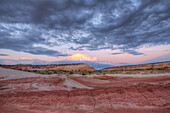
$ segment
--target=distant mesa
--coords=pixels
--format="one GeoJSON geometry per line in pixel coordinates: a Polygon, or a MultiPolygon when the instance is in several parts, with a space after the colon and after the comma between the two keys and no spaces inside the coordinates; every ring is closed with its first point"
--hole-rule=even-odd
{"type": "Polygon", "coordinates": [[[26,70],[24,71],[31,70],[58,70],[73,71],[93,71],[95,70],[94,67],[91,67],[87,64],[80,63],[78,64],[63,64],[55,65],[57,64],[51,65],[29,65],[25,64],[27,65],[22,64],[16,65],[1,65],[1,67],[20,70],[26,70]]]}
{"type": "Polygon", "coordinates": [[[114,71],[119,70],[138,70],[136,69],[142,70],[157,69],[157,70],[162,69],[170,69],[170,61],[165,61],[167,62],[160,62],[154,63],[144,64],[134,65],[122,66],[118,66],[106,68],[102,69],[102,71],[113,71],[116,70],[114,71]]]}

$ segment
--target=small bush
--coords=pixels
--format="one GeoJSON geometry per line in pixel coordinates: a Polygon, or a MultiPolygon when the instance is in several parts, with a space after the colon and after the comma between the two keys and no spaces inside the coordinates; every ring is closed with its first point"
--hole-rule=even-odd
{"type": "Polygon", "coordinates": [[[84,73],[82,73],[82,75],[87,75],[84,73]]]}
{"type": "Polygon", "coordinates": [[[72,89],[78,89],[76,87],[72,87],[72,89]]]}
{"type": "Polygon", "coordinates": [[[63,87],[67,88],[67,86],[65,84],[63,87]]]}
{"type": "Polygon", "coordinates": [[[70,74],[74,74],[71,70],[70,74]]]}
{"type": "Polygon", "coordinates": [[[139,85],[151,85],[148,83],[141,82],[139,83],[137,84],[139,85]]]}

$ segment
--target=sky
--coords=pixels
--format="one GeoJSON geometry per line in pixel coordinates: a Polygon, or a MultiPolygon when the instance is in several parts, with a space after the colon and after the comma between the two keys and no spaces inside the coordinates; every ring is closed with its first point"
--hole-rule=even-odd
{"type": "Polygon", "coordinates": [[[148,63],[153,62],[170,61],[170,0],[0,0],[0,64],[51,64],[74,63],[86,63],[98,69],[120,65],[128,65],[148,63]]]}

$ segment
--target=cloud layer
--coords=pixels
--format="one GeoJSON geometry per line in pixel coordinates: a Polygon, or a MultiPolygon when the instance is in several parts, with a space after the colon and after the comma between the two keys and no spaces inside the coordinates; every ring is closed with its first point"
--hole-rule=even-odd
{"type": "Polygon", "coordinates": [[[170,44],[170,0],[1,0],[0,3],[0,48],[26,52],[29,53],[39,55],[46,55],[58,57],[59,56],[66,56],[70,53],[63,53],[59,50],[52,50],[48,48],[34,46],[40,44],[45,45],[49,47],[57,46],[58,47],[64,44],[69,45],[68,50],[82,50],[86,49],[91,51],[96,50],[109,49],[113,50],[118,49],[124,52],[135,55],[142,55],[134,50],[146,44],[149,45],[155,45],[170,44]],[[77,45],[75,47],[71,45],[77,45]]]}
{"type": "Polygon", "coordinates": [[[9,56],[6,54],[0,54],[0,56],[9,56]]]}

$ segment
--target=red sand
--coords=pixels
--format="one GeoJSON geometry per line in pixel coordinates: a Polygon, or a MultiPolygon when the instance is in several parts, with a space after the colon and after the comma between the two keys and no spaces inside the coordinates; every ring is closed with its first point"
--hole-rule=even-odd
{"type": "Polygon", "coordinates": [[[163,77],[137,78],[124,78],[126,79],[120,78],[114,79],[107,81],[110,83],[92,83],[93,79],[97,80],[101,81],[101,78],[94,78],[92,79],[79,77],[73,77],[71,78],[81,83],[86,85],[96,87],[93,89],[75,89],[70,91],[62,90],[55,90],[55,89],[48,91],[42,91],[38,90],[34,91],[31,85],[23,85],[24,84],[32,84],[36,83],[40,84],[45,88],[44,84],[52,84],[48,88],[60,86],[64,80],[58,77],[51,77],[47,78],[41,77],[35,77],[19,79],[11,80],[0,81],[0,113],[170,113],[170,85],[167,83],[170,83],[170,77],[165,76],[163,77]],[[145,82],[153,85],[138,85],[139,82],[145,82]],[[2,89],[4,84],[10,86],[11,89],[2,89]],[[22,87],[13,87],[17,89],[12,89],[12,87],[17,85],[23,84],[22,87]],[[82,80],[87,79],[86,82],[82,80]]]}

